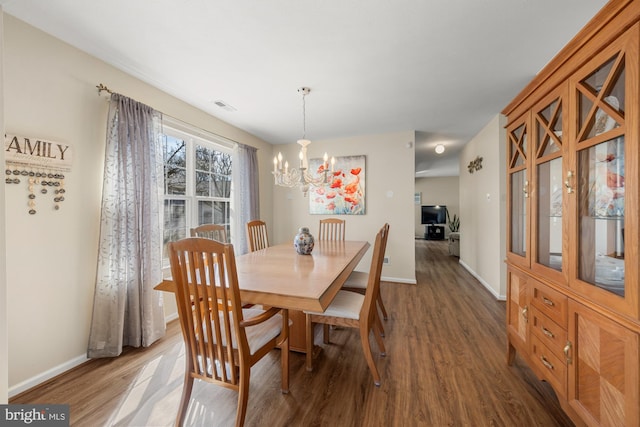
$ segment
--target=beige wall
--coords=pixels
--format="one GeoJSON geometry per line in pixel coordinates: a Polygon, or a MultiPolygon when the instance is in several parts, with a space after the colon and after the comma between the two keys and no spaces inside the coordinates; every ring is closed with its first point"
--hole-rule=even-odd
{"type": "Polygon", "coordinates": [[[506,192],[505,177],[506,159],[505,149],[506,145],[505,118],[498,114],[466,145],[460,156],[460,215],[461,219],[460,262],[467,269],[490,291],[499,299],[506,299],[506,268],[504,262],[506,255],[505,245],[506,225],[506,192]],[[467,165],[478,156],[483,157],[482,169],[471,174],[467,171],[467,165]]]}
{"type": "MultiPolygon", "coordinates": [[[[73,170],[67,174],[65,200],[60,211],[53,211],[50,197],[36,197],[37,215],[27,214],[27,190],[25,185],[6,185],[6,205],[2,211],[6,222],[6,265],[7,289],[9,393],[13,395],[25,388],[84,361],[92,309],[99,230],[101,190],[108,104],[106,100],[98,96],[95,86],[100,83],[169,115],[233,140],[258,147],[262,183],[270,181],[271,145],[198,110],[10,16],[4,14],[4,53],[5,125],[8,133],[62,142],[72,145],[74,152],[73,170]]],[[[271,185],[261,185],[261,215],[270,223],[273,219],[271,185]]]]}
{"type": "MultiPolygon", "coordinates": [[[[320,158],[326,150],[331,156],[366,155],[366,215],[341,216],[347,220],[346,234],[348,239],[373,241],[376,232],[387,221],[390,225],[390,231],[386,254],[390,263],[384,266],[382,273],[383,278],[400,282],[415,283],[415,265],[413,225],[414,165],[414,149],[415,133],[410,131],[378,135],[372,135],[317,141],[313,141],[309,148],[309,158],[320,158]]],[[[274,189],[274,215],[275,221],[273,239],[276,243],[292,241],[299,227],[308,226],[312,234],[317,234],[319,220],[327,215],[309,215],[308,198],[304,197],[299,189],[279,188],[274,189]]],[[[299,147],[296,143],[284,145],[274,146],[274,154],[281,150],[287,159],[297,159],[299,147]]],[[[368,271],[372,251],[370,249],[356,269],[362,271],[368,271]]]]}
{"type": "MultiPolygon", "coordinates": [[[[425,230],[425,226],[421,224],[421,205],[445,205],[452,219],[454,214],[460,216],[459,207],[459,176],[451,177],[415,178],[415,192],[421,193],[421,204],[414,206],[414,228],[415,236],[419,238],[424,238],[425,230]]],[[[449,226],[445,226],[445,237],[449,235],[449,226]]]]}
{"type": "MultiPolygon", "coordinates": [[[[6,258],[0,255],[0,404],[7,403],[8,399],[8,327],[7,304],[6,295],[7,291],[6,280],[6,258]]],[[[3,72],[4,56],[3,41],[4,37],[3,32],[3,18],[2,7],[0,4],[0,107],[0,135],[4,135],[5,131],[4,126],[4,79],[2,78],[3,72]]],[[[6,254],[5,219],[5,185],[0,185],[0,253],[6,254]]],[[[4,165],[4,150],[0,150],[0,164],[4,165]]]]}

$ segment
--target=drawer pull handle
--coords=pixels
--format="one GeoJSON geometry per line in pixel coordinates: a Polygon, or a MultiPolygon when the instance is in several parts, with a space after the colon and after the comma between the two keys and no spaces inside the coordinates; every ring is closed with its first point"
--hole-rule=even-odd
{"type": "Polygon", "coordinates": [[[544,327],[541,327],[541,328],[543,332],[547,337],[554,338],[554,334],[549,330],[544,327]]]}
{"type": "Polygon", "coordinates": [[[522,310],[522,316],[527,323],[528,321],[528,306],[525,306],[522,310]]]}
{"type": "Polygon", "coordinates": [[[554,368],[554,366],[543,356],[540,357],[540,358],[544,366],[551,370],[555,369],[554,368]]]}
{"type": "Polygon", "coordinates": [[[548,299],[549,298],[543,297],[543,300],[544,304],[551,306],[554,306],[555,305],[553,301],[548,299]]]}

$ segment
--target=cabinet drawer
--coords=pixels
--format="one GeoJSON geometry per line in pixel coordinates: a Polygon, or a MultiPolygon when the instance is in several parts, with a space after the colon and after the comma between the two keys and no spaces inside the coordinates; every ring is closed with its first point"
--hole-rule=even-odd
{"type": "Polygon", "coordinates": [[[557,394],[562,396],[566,396],[567,378],[567,371],[565,359],[557,357],[553,352],[538,339],[536,335],[531,335],[531,360],[535,370],[541,378],[545,380],[553,387],[557,394]]]}
{"type": "Polygon", "coordinates": [[[531,319],[530,325],[532,333],[536,335],[539,340],[543,343],[558,357],[562,359],[564,356],[564,347],[567,342],[567,331],[562,327],[545,315],[539,311],[536,307],[532,307],[529,318],[531,319]]]}
{"type": "Polygon", "coordinates": [[[531,292],[531,303],[541,312],[558,324],[566,328],[567,320],[567,297],[563,294],[535,280],[530,280],[531,292]]]}

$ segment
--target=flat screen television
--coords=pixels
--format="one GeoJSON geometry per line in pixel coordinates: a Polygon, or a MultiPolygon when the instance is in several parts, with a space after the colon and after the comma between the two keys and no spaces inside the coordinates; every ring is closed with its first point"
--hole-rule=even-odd
{"type": "Polygon", "coordinates": [[[445,205],[427,205],[421,207],[421,224],[446,224],[446,217],[447,209],[445,205]]]}

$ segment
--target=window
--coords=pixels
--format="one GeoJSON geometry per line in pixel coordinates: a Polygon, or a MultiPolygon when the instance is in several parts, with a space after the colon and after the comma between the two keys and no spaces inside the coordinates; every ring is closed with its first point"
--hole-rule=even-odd
{"type": "Polygon", "coordinates": [[[212,135],[203,135],[181,130],[164,125],[162,138],[164,171],[164,221],[163,258],[168,265],[167,243],[188,237],[190,228],[209,223],[221,224],[225,226],[228,238],[231,238],[230,228],[232,153],[230,144],[212,135]]]}

